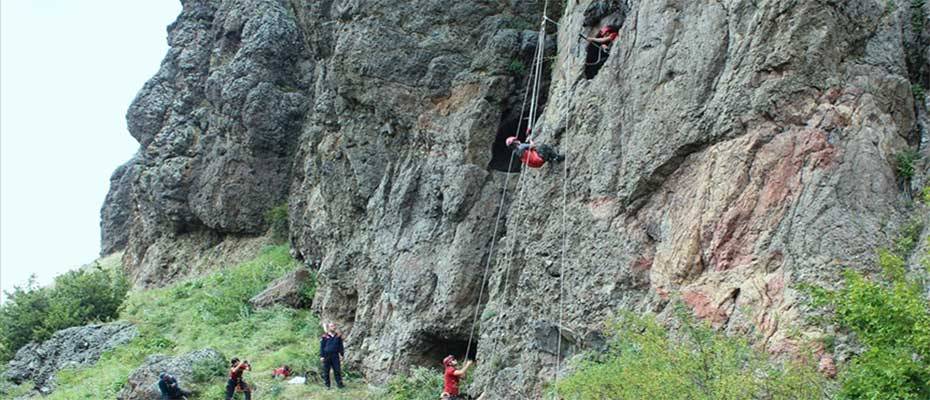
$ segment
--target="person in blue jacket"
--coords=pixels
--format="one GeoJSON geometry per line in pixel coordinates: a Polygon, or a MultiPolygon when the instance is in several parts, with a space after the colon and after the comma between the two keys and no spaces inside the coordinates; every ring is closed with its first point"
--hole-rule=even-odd
{"type": "Polygon", "coordinates": [[[326,387],[330,389],[330,370],[332,370],[335,381],[338,388],[343,388],[341,369],[341,360],[344,355],[344,349],[342,336],[336,331],[336,324],[330,322],[326,327],[326,332],[321,336],[320,347],[320,359],[323,365],[322,372],[322,378],[326,387]]]}
{"type": "Polygon", "coordinates": [[[191,392],[181,389],[177,380],[175,377],[165,372],[162,372],[159,377],[158,386],[162,400],[181,400],[186,398],[191,395],[191,392]]]}

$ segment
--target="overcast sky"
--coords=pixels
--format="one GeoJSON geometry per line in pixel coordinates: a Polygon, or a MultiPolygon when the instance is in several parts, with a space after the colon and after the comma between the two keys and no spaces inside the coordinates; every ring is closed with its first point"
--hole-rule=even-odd
{"type": "Polygon", "coordinates": [[[139,144],[127,133],[124,115],[129,104],[146,80],[154,74],[167,50],[166,27],[177,17],[181,7],[178,0],[1,0],[0,5],[0,285],[4,291],[24,283],[33,272],[42,284],[50,283],[53,277],[95,259],[99,251],[99,210],[107,191],[111,172],[133,155],[139,144]]]}

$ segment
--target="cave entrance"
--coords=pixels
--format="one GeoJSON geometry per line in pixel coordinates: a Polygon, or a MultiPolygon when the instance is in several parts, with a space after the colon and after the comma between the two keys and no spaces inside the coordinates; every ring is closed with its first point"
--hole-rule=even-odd
{"type": "MultiPolygon", "coordinates": [[[[499,125],[494,142],[491,147],[492,156],[488,167],[493,170],[512,173],[521,171],[521,163],[515,159],[511,163],[511,160],[514,156],[511,150],[505,144],[506,138],[512,136],[522,125],[519,116],[515,117],[511,116],[509,118],[505,116],[503,121],[499,125]]],[[[519,134],[519,139],[523,140],[526,134],[519,134]]]]}
{"type": "Polygon", "coordinates": [[[410,360],[412,364],[430,368],[440,368],[443,358],[449,355],[455,356],[459,363],[463,363],[462,356],[468,349],[468,359],[475,359],[477,352],[477,343],[473,342],[469,350],[467,337],[463,337],[429,332],[420,335],[418,342],[411,351],[410,360]]]}

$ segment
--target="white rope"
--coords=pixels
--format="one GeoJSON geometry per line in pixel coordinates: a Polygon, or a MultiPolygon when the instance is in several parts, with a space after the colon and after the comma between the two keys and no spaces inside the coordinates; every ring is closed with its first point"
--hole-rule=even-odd
{"type": "Polygon", "coordinates": [[[567,204],[568,168],[568,156],[566,155],[563,161],[564,165],[563,177],[562,216],[561,224],[563,237],[560,260],[559,303],[558,335],[557,354],[557,366],[555,372],[554,382],[557,384],[561,368],[561,354],[563,327],[562,325],[564,309],[563,304],[563,294],[565,270],[565,263],[567,248],[566,212],[567,204]]]}
{"type": "MultiPolygon", "coordinates": [[[[470,331],[467,347],[462,359],[465,360],[470,352],[478,320],[479,310],[484,291],[486,285],[489,268],[493,257],[493,253],[501,218],[503,214],[504,203],[506,196],[507,187],[511,173],[510,172],[513,166],[514,158],[511,152],[511,155],[506,174],[502,190],[498,209],[498,213],[492,235],[492,240],[489,247],[488,256],[484,270],[472,324],[470,331]]],[[[526,85],[527,89],[524,94],[517,126],[515,136],[519,134],[529,93],[529,83],[532,75],[528,75],[526,85]]]]}

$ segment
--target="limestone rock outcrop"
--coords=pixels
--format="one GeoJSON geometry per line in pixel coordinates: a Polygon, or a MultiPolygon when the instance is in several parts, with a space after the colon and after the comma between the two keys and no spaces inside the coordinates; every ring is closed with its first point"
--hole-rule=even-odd
{"type": "Polygon", "coordinates": [[[313,284],[310,271],[306,268],[300,268],[285,275],[271,283],[266,289],[249,300],[249,303],[254,307],[259,308],[268,307],[279,304],[295,308],[303,308],[308,307],[312,304],[312,299],[308,299],[305,293],[307,289],[307,285],[313,284]]]}
{"type": "Polygon", "coordinates": [[[227,360],[222,354],[212,349],[202,349],[174,357],[162,355],[155,355],[147,357],[139,368],[131,373],[126,384],[117,396],[117,400],[146,400],[160,398],[160,393],[157,387],[157,383],[161,373],[167,373],[178,379],[181,387],[188,391],[196,373],[203,374],[202,378],[211,378],[215,376],[221,376],[226,370],[227,360]]]}
{"type": "Polygon", "coordinates": [[[376,382],[410,365],[432,365],[443,356],[476,349],[469,339],[475,314],[481,319],[476,340],[480,359],[474,389],[491,397],[536,396],[553,374],[560,325],[565,357],[603,344],[603,323],[617,308],[664,313],[671,301],[682,300],[695,314],[727,332],[756,332],[770,352],[789,352],[810,308],[796,288],[803,283],[835,285],[843,268],[873,269],[874,248],[890,243],[907,217],[914,188],[926,184],[895,173],[898,153],[927,149],[926,102],[915,101],[916,87],[930,87],[927,46],[929,21],[914,19],[910,1],[741,0],[706,3],[684,1],[588,0],[549,3],[546,60],[536,140],[559,147],[567,156],[566,164],[514,174],[504,187],[510,156],[502,140],[526,129],[521,108],[544,1],[490,2],[435,0],[394,1],[186,0],[180,18],[168,28],[170,49],[159,72],[144,87],[126,114],[131,133],[142,145],[133,163],[111,188],[114,199],[104,206],[104,215],[130,215],[127,234],[112,230],[112,243],[126,238],[125,264],[139,286],[159,285],[186,275],[191,251],[180,257],[177,250],[203,243],[201,254],[264,234],[266,210],[287,203],[294,254],[315,267],[319,282],[313,308],[345,328],[350,357],[376,382]],[[578,39],[609,23],[621,25],[620,39],[595,77],[585,80],[585,42],[578,39]],[[490,286],[482,292],[483,269],[490,257],[490,286]],[[504,212],[497,238],[493,237],[499,206],[504,212]]]}
{"type": "Polygon", "coordinates": [[[128,322],[119,321],[114,323],[89,325],[69,328],[58,331],[49,339],[41,343],[30,343],[22,347],[8,364],[3,377],[18,384],[31,379],[37,391],[46,394],[54,390],[54,374],[62,368],[86,366],[96,363],[104,353],[135,338],[138,334],[136,327],[128,322]]]}

